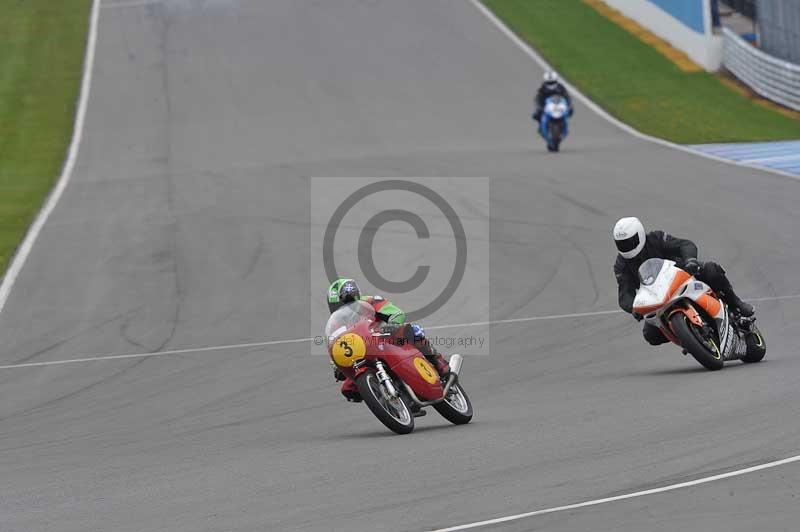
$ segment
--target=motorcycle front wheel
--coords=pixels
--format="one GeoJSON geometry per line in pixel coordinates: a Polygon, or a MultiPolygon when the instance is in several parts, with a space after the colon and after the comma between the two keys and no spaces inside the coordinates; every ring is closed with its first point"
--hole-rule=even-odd
{"type": "Polygon", "coordinates": [[[408,434],[414,430],[414,419],[408,407],[401,397],[390,397],[381,385],[375,370],[369,369],[357,377],[355,382],[363,400],[374,415],[388,428],[398,434],[408,434]]]}
{"type": "Polygon", "coordinates": [[[687,351],[702,365],[707,369],[712,371],[722,369],[724,362],[719,347],[714,340],[710,339],[704,338],[699,328],[695,324],[690,322],[687,316],[683,312],[679,312],[670,317],[670,323],[672,330],[680,341],[683,348],[687,351]]]}
{"type": "Polygon", "coordinates": [[[553,151],[557,152],[560,150],[560,146],[562,133],[562,124],[558,121],[552,121],[550,124],[550,136],[553,148],[553,151]]]}

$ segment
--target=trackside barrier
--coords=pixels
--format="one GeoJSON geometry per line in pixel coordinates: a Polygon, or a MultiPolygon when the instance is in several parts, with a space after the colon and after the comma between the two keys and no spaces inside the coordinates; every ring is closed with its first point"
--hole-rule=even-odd
{"type": "Polygon", "coordinates": [[[758,94],[792,109],[800,111],[800,66],[771,56],[748,43],[733,31],[728,28],[723,28],[723,66],[758,94]]]}

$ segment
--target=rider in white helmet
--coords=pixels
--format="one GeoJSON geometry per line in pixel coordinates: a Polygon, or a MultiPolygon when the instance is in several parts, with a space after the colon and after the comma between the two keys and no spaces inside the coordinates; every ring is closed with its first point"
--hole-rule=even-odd
{"type": "Polygon", "coordinates": [[[550,70],[545,72],[543,82],[538,91],[534,101],[536,109],[533,115],[534,120],[540,121],[543,108],[547,98],[554,95],[560,95],[566,99],[570,109],[569,113],[570,117],[573,113],[573,106],[569,95],[564,85],[560,83],[558,75],[555,71],[550,70]]]}
{"type": "MultiPolygon", "coordinates": [[[[651,258],[661,258],[675,261],[678,266],[710,286],[715,293],[733,309],[746,317],[754,315],[753,307],[739,298],[734,291],[724,269],[717,263],[709,261],[702,263],[697,260],[697,247],[692,241],[674,237],[662,231],[654,231],[647,233],[641,221],[633,216],[619,219],[614,227],[612,233],[619,254],[613,267],[618,286],[618,298],[620,307],[626,312],[630,313],[639,321],[643,317],[633,312],[632,307],[636,292],[639,286],[638,269],[643,262],[651,258]]],[[[646,341],[653,345],[658,345],[669,341],[656,326],[645,324],[643,334],[646,341]]]]}

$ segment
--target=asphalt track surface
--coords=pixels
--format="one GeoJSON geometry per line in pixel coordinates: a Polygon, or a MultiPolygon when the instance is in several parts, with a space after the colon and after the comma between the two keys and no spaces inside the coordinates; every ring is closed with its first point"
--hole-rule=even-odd
{"type": "MultiPolygon", "coordinates": [[[[579,105],[563,154],[549,155],[533,133],[529,117],[531,94],[541,75],[531,60],[467,1],[166,0],[115,5],[104,1],[85,133],[73,179],[44,228],[0,318],[1,364],[198,347],[308,336],[308,176],[487,176],[491,178],[491,319],[612,310],[615,296],[609,228],[618,216],[638,213],[649,225],[697,239],[703,255],[725,264],[742,296],[764,297],[800,293],[800,182],[712,161],[633,138],[579,105]]],[[[494,325],[490,356],[467,358],[463,380],[477,410],[473,424],[456,428],[432,412],[408,437],[392,436],[363,406],[344,403],[323,358],[313,357],[303,343],[3,370],[0,376],[0,528],[4,531],[428,530],[662,486],[798,454],[800,447],[800,365],[795,350],[800,301],[790,299],[759,302],[756,309],[770,349],[764,363],[709,373],[671,347],[645,347],[636,322],[621,314],[494,325]]],[[[789,465],[695,487],[489,527],[493,530],[796,530],[800,464],[789,465]]],[[[429,325],[464,321],[450,316],[431,318],[429,325]]]]}

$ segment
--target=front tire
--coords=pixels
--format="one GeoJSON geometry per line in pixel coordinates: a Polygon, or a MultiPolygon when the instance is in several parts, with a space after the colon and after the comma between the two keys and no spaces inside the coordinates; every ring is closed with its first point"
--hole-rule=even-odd
{"type": "Polygon", "coordinates": [[[398,434],[408,434],[414,430],[414,419],[408,407],[401,397],[394,398],[386,396],[375,371],[369,368],[355,379],[356,384],[363,400],[374,415],[388,428],[398,434]]]}
{"type": "Polygon", "coordinates": [[[764,357],[766,353],[766,343],[763,335],[757,327],[754,327],[752,332],[746,335],[747,353],[741,360],[745,363],[753,363],[760,362],[764,357]]]}
{"type": "Polygon", "coordinates": [[[554,152],[558,152],[560,149],[560,145],[562,133],[562,128],[561,123],[557,121],[550,122],[550,137],[554,152]]]}
{"type": "Polygon", "coordinates": [[[707,369],[713,371],[721,369],[725,365],[718,346],[712,339],[704,339],[697,326],[690,322],[687,316],[683,312],[679,312],[670,317],[670,323],[672,330],[681,342],[682,347],[688,351],[697,361],[707,369]]]}
{"type": "Polygon", "coordinates": [[[454,383],[451,387],[446,398],[442,401],[433,405],[439,414],[452,423],[458,425],[466,424],[470,422],[473,416],[473,411],[470,399],[458,383],[454,383]]]}

